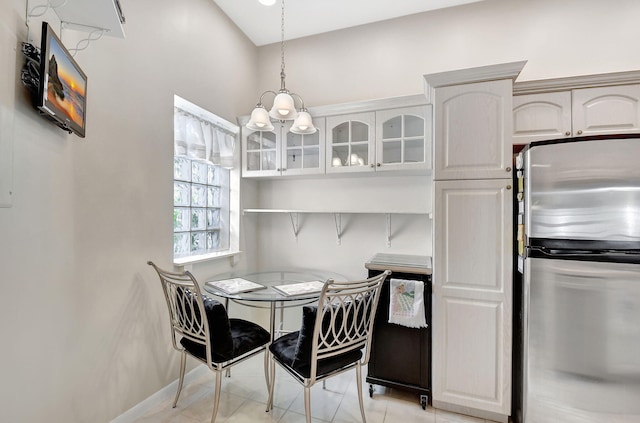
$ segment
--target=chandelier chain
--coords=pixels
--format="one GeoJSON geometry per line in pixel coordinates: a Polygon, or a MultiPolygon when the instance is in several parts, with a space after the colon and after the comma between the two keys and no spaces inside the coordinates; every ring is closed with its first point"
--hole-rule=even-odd
{"type": "Polygon", "coordinates": [[[285,34],[284,30],[285,20],[285,15],[284,17],[285,9],[285,1],[281,0],[281,76],[281,91],[286,91],[285,82],[285,39],[284,41],[285,34]]]}
{"type": "Polygon", "coordinates": [[[281,85],[279,93],[268,89],[262,93],[259,100],[251,114],[249,121],[246,125],[247,129],[254,131],[274,131],[274,127],[271,121],[273,119],[277,120],[283,123],[286,121],[293,121],[293,125],[289,128],[289,132],[301,135],[309,135],[317,132],[317,128],[313,125],[312,118],[305,107],[304,101],[300,95],[290,92],[286,89],[285,74],[285,0],[280,0],[281,4],[281,70],[280,75],[281,85]],[[262,102],[264,96],[268,93],[274,95],[273,105],[268,112],[262,102]],[[295,104],[296,98],[300,103],[300,111],[297,110],[295,104]]]}

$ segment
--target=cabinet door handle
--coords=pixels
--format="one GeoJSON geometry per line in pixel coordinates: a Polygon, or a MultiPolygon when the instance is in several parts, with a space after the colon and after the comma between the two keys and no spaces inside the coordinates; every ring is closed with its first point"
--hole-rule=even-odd
{"type": "Polygon", "coordinates": [[[579,135],[580,135],[584,132],[582,130],[578,130],[577,133],[579,135]]]}
{"type": "Polygon", "coordinates": [[[512,188],[512,186],[511,185],[507,185],[506,188],[507,190],[511,190],[512,188]]]}
{"type": "Polygon", "coordinates": [[[376,166],[379,167],[381,166],[381,163],[377,163],[376,166]]]}
{"type": "Polygon", "coordinates": [[[566,131],[565,134],[565,136],[570,136],[571,134],[571,132],[570,131],[566,131]]]}
{"type": "Polygon", "coordinates": [[[511,172],[512,168],[511,170],[511,167],[506,167],[506,172],[511,172]]]}

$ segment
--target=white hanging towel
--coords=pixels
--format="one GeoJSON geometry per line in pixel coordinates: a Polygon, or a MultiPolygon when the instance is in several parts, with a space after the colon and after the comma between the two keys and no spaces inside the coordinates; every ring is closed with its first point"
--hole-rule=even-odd
{"type": "Polygon", "coordinates": [[[389,323],[397,324],[413,328],[420,328],[427,327],[425,316],[424,301],[424,283],[420,281],[396,279],[390,279],[390,288],[389,323]]]}

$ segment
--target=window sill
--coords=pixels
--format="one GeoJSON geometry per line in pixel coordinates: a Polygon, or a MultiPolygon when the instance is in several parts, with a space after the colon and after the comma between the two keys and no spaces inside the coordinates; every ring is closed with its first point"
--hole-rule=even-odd
{"type": "Polygon", "coordinates": [[[236,250],[226,250],[223,251],[191,256],[178,258],[173,260],[174,265],[181,266],[186,265],[193,264],[206,261],[213,260],[228,258],[232,258],[242,253],[242,251],[236,250]]]}

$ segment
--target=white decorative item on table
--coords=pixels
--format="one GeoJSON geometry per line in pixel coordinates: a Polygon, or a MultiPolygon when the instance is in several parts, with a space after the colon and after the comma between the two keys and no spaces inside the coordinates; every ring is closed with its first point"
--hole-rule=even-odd
{"type": "Polygon", "coordinates": [[[307,294],[321,291],[324,285],[324,282],[318,281],[308,281],[310,282],[305,282],[290,284],[275,286],[272,288],[288,296],[292,296],[296,295],[307,294]]]}
{"type": "Polygon", "coordinates": [[[235,294],[239,293],[248,292],[260,289],[265,289],[265,286],[242,278],[230,278],[232,279],[227,279],[215,281],[209,281],[205,283],[211,286],[224,292],[228,294],[235,294]]]}

